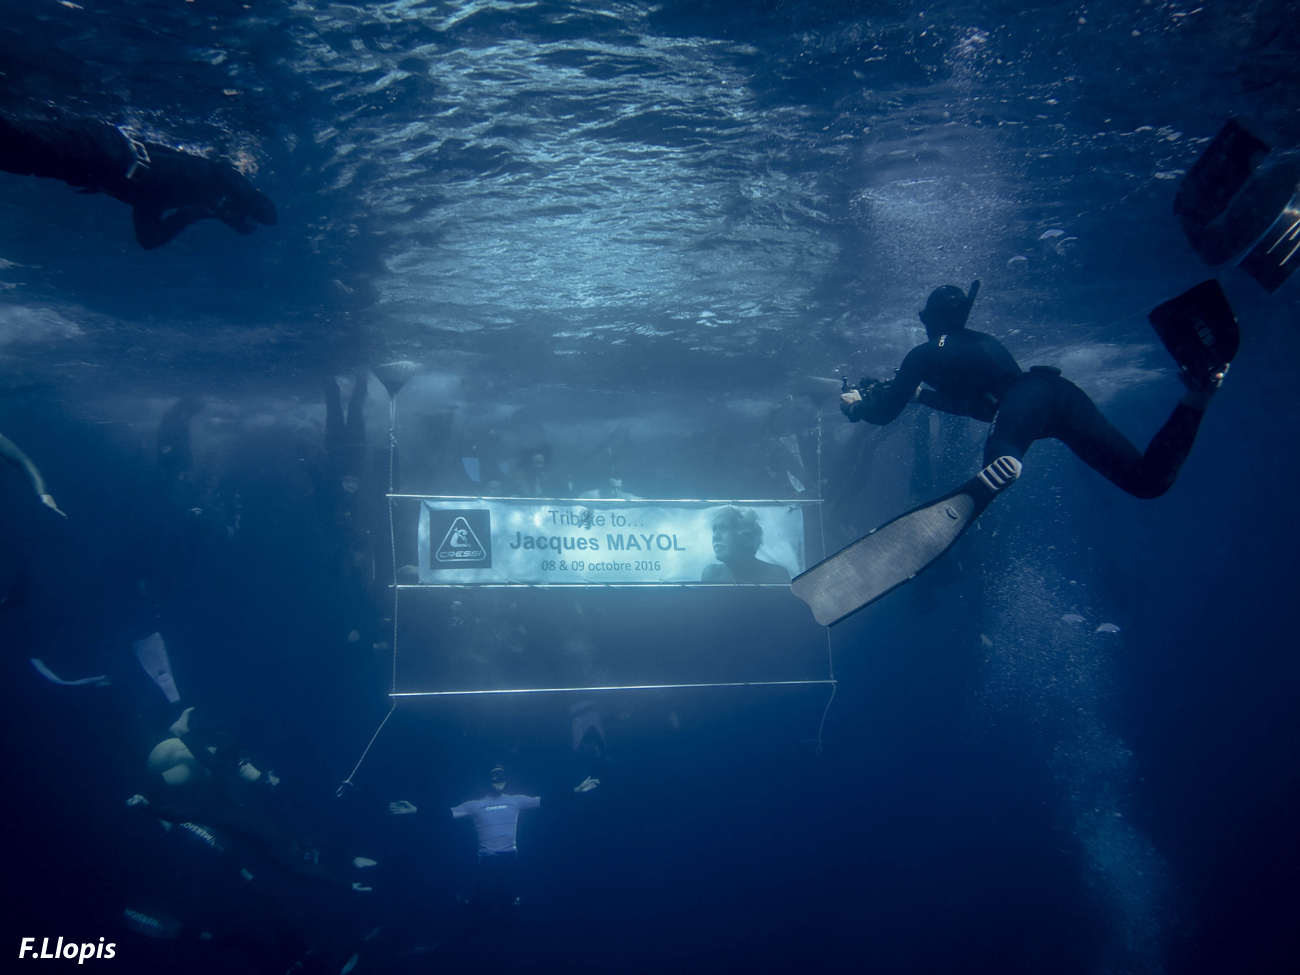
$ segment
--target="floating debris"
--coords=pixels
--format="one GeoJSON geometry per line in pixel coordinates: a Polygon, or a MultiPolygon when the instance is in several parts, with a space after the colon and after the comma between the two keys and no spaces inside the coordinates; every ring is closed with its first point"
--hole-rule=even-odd
{"type": "Polygon", "coordinates": [[[1095,632],[1102,633],[1116,634],[1121,632],[1121,628],[1117,625],[1112,623],[1103,623],[1096,628],[1095,632]]]}
{"type": "Polygon", "coordinates": [[[1061,618],[1064,622],[1074,624],[1085,622],[1084,617],[1074,613],[1064,614],[1061,618]]]}

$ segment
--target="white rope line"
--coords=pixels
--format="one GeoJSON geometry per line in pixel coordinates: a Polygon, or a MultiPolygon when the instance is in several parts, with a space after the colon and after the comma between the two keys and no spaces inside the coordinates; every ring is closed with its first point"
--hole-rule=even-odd
{"type": "Polygon", "coordinates": [[[394,593],[392,649],[392,673],[391,690],[396,691],[397,673],[397,644],[399,587],[397,583],[397,564],[395,544],[394,509],[393,493],[394,489],[395,443],[395,422],[396,394],[390,397],[389,466],[389,485],[388,508],[390,531],[390,553],[392,561],[392,580],[394,593]]]}
{"type": "Polygon", "coordinates": [[[493,583],[413,583],[399,584],[394,588],[417,590],[421,589],[454,588],[472,589],[481,588],[531,588],[540,589],[563,588],[666,588],[727,590],[780,589],[789,590],[789,583],[683,582],[659,581],[635,583],[605,583],[586,581],[566,583],[533,583],[508,581],[493,583]]]}
{"type": "Polygon", "coordinates": [[[568,503],[578,506],[590,507],[607,506],[614,507],[639,504],[654,505],[667,503],[697,505],[816,505],[822,504],[821,498],[769,499],[636,499],[629,500],[607,499],[541,498],[455,495],[447,496],[389,493],[389,498],[440,501],[488,501],[495,502],[518,501],[531,501],[549,504],[568,503]]]}
{"type": "Polygon", "coordinates": [[[830,680],[826,682],[830,684],[831,692],[822,715],[817,735],[816,754],[821,755],[823,750],[823,733],[825,725],[837,688],[837,682],[834,675],[833,664],[833,652],[831,640],[831,629],[827,626],[826,631],[827,637],[829,673],[830,680]]]}
{"type": "Polygon", "coordinates": [[[826,680],[795,680],[784,681],[728,682],[604,686],[584,687],[521,688],[513,689],[492,689],[449,691],[397,692],[389,695],[394,698],[484,695],[612,691],[722,687],[754,687],[777,686],[818,685],[834,683],[826,680]]]}
{"type": "MultiPolygon", "coordinates": [[[[397,672],[397,644],[399,588],[397,584],[394,514],[395,423],[396,395],[390,395],[388,513],[394,602],[393,609],[393,618],[391,681],[391,691],[396,692],[397,672]]],[[[342,797],[348,788],[354,787],[353,777],[364,762],[372,746],[396,708],[396,701],[390,692],[390,708],[373,735],[353,769],[336,791],[336,797],[342,797]]]]}
{"type": "MultiPolygon", "coordinates": [[[[831,691],[820,722],[817,735],[816,754],[821,755],[823,751],[823,733],[827,717],[837,689],[833,665],[833,649],[830,627],[826,631],[828,650],[828,667],[831,691]]],[[[823,482],[822,477],[822,411],[818,408],[817,421],[817,451],[818,501],[822,501],[823,482]]],[[[826,559],[826,547],[824,531],[824,508],[819,506],[817,510],[818,514],[822,558],[826,559]]]]}
{"type": "Polygon", "coordinates": [[[378,736],[396,708],[396,701],[392,701],[389,711],[372,736],[362,755],[347,778],[340,785],[336,793],[337,798],[343,796],[346,789],[354,785],[352,779],[361,766],[378,736]]]}

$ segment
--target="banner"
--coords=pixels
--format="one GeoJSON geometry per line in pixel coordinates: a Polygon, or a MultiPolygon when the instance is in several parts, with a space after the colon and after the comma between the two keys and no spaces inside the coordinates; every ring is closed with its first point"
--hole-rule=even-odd
{"type": "Polygon", "coordinates": [[[418,533],[419,580],[421,585],[687,585],[734,584],[785,586],[805,568],[803,505],[816,502],[758,501],[665,501],[421,498],[418,533]]]}

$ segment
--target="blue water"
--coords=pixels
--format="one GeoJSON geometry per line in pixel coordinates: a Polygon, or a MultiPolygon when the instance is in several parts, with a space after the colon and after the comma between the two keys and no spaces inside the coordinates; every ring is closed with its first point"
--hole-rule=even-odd
{"type": "MultiPolygon", "coordinates": [[[[555,496],[597,488],[610,462],[642,498],[788,498],[793,434],[802,482],[827,500],[811,529],[831,551],[973,472],[985,426],[912,408],[882,430],[846,423],[812,377],[886,376],[924,335],[915,313],[936,284],[983,282],[970,324],[1001,339],[1023,364],[1056,364],[1143,446],[1182,390],[1144,312],[1206,277],[1170,212],[1179,179],[1226,118],[1237,114],[1276,146],[1300,145],[1300,9],[1293,0],[1192,3],[508,2],[327,3],[322,0],[30,0],[0,19],[0,112],[106,118],[141,138],[232,160],[278,205],[280,221],[245,238],[207,220],[156,252],[136,247],[126,206],[55,181],[0,174],[0,431],[32,455],[68,520],[41,507],[14,468],[0,469],[0,609],[6,754],[5,952],[26,938],[116,943],[119,971],[283,971],[274,930],[237,878],[123,803],[150,786],[144,759],[187,704],[247,743],[255,763],[280,775],[274,807],[341,875],[374,879],[369,895],[315,887],[271,873],[271,903],[329,972],[361,950],[356,972],[456,971],[502,963],[538,971],[1140,973],[1263,972],[1296,955],[1298,744],[1294,547],[1300,514],[1285,492],[1300,471],[1290,364],[1300,356],[1300,285],[1268,295],[1236,269],[1219,275],[1242,324],[1242,349],[1173,491],[1154,502],[1126,497],[1051,441],[1033,447],[1023,476],[939,567],[826,634],[782,591],[403,592],[395,633],[386,504],[389,398],[373,378],[365,404],[367,548],[358,562],[323,511],[324,384],[399,358],[423,367],[396,399],[397,488],[410,494],[473,492],[461,457],[508,465],[546,444],[555,496]],[[473,831],[444,810],[480,793],[495,761],[544,803],[520,827],[521,900],[513,930],[474,935],[458,898],[473,888],[473,831]],[[837,692],[828,712],[826,685],[603,693],[597,701],[610,752],[596,792],[548,806],[594,767],[570,742],[570,695],[402,703],[340,796],[388,708],[395,679],[493,687],[827,679],[832,655],[837,692]],[[158,449],[163,413],[183,395],[199,398],[185,478],[158,449]],[[183,700],[170,706],[136,663],[131,642],[162,633],[183,700]],[[123,923],[126,908],[180,921],[184,937],[153,939],[123,923]],[[27,662],[35,656],[66,680],[105,673],[107,687],[52,685],[27,662]]],[[[414,515],[394,509],[397,564],[413,561],[414,515]]]]}

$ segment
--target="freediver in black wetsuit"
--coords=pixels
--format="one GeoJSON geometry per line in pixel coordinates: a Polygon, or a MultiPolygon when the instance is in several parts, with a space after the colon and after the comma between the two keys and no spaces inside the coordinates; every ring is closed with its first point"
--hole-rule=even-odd
{"type": "Polygon", "coordinates": [[[278,217],[273,203],[231,164],[179,151],[161,144],[137,141],[107,122],[96,120],[27,120],[0,115],[0,170],[14,174],[59,179],[87,193],[102,192],[132,207],[135,236],[141,247],[151,251],[171,241],[192,223],[209,218],[219,219],[241,234],[251,234],[259,224],[273,225],[278,217]]]}
{"type": "Polygon", "coordinates": [[[983,455],[986,465],[1005,455],[1021,461],[1034,440],[1054,438],[1063,442],[1089,466],[1131,495],[1145,499],[1158,498],[1170,489],[1190,451],[1204,412],[1223,379],[1223,371],[1202,377],[1179,371],[1187,391],[1143,454],[1108,421],[1087,394],[1052,367],[1036,366],[1024,372],[1007,349],[990,335],[964,327],[973,299],[954,284],[934,289],[920,315],[930,341],[909,352],[893,381],[864,383],[865,390],[852,389],[841,395],[841,408],[851,421],[865,420],[881,426],[893,421],[912,400],[942,411],[992,424],[983,455]]]}
{"type": "Polygon", "coordinates": [[[1090,398],[1053,367],[1036,366],[1025,372],[997,339],[965,327],[979,282],[967,293],[950,284],[933,291],[920,315],[930,340],[909,352],[893,380],[863,382],[841,394],[841,408],[851,420],[887,425],[913,400],[939,410],[993,424],[985,446],[983,471],[948,494],[906,512],[791,580],[792,592],[809,603],[818,622],[830,626],[909,581],[943,556],[995,497],[1018,478],[1025,453],[1037,439],[1058,438],[1088,465],[1134,497],[1152,499],[1169,491],[1190,451],[1206,407],[1221,384],[1238,344],[1237,322],[1217,282],[1209,280],[1153,310],[1149,320],[1179,365],[1179,376],[1188,390],[1143,453],[1138,451],[1102,414],[1090,398]]]}
{"type": "MultiPolygon", "coordinates": [[[[184,845],[217,856],[236,869],[238,888],[269,926],[275,943],[263,944],[254,936],[236,929],[221,932],[220,940],[250,953],[252,962],[265,961],[269,971],[313,973],[339,970],[325,965],[280,907],[285,890],[260,878],[247,866],[269,865],[284,878],[310,882],[321,887],[369,893],[372,887],[343,879],[321,864],[318,850],[298,838],[269,805],[269,792],[280,782],[273,772],[256,769],[238,742],[212,727],[194,726],[192,708],[187,708],[169,730],[173,737],[160,742],[149,756],[148,769],[161,777],[165,792],[151,800],[137,793],[126,804],[154,815],[184,845]]],[[[193,933],[182,929],[165,935],[148,930],[150,918],[128,911],[128,924],[145,933],[164,938],[193,933]]],[[[374,932],[347,950],[355,952],[378,932],[374,932]]],[[[357,860],[355,866],[375,866],[374,861],[357,860]]],[[[355,956],[346,969],[355,967],[355,956]]]]}
{"type": "MultiPolygon", "coordinates": [[[[142,807],[157,818],[174,823],[197,823],[220,831],[245,842],[262,854],[285,875],[342,889],[368,890],[358,883],[349,883],[318,864],[316,851],[300,841],[265,808],[267,789],[279,781],[272,773],[264,773],[251,764],[238,743],[219,733],[190,730],[190,707],[170,729],[185,748],[174,748],[179,768],[186,768],[182,781],[187,795],[179,801],[164,799],[152,801],[140,794],[127,801],[129,806],[142,807]],[[193,777],[200,768],[204,774],[199,778],[193,777]]],[[[171,782],[171,772],[164,772],[163,779],[171,782]]]]}

